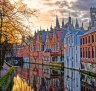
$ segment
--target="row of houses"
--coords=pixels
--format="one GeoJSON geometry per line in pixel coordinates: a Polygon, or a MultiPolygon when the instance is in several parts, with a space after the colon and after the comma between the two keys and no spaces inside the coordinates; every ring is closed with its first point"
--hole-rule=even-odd
{"type": "Polygon", "coordinates": [[[66,67],[78,69],[83,69],[92,71],[96,71],[96,35],[96,9],[95,7],[91,7],[90,10],[90,18],[89,26],[87,30],[84,29],[83,24],[83,22],[81,26],[80,26],[77,18],[76,21],[75,25],[73,24],[73,20],[69,15],[68,20],[68,22],[66,23],[64,23],[64,19],[62,19],[62,26],[60,26],[59,20],[57,15],[56,18],[56,24],[54,28],[53,29],[52,24],[49,30],[47,28],[47,31],[43,30],[40,27],[40,30],[35,31],[34,36],[30,38],[27,38],[27,41],[26,39],[23,35],[22,40],[22,41],[21,45],[18,45],[17,48],[16,56],[18,57],[22,57],[24,62],[23,67],[25,68],[29,68],[29,65],[31,68],[31,65],[26,64],[30,61],[30,63],[38,63],[42,64],[57,63],[64,63],[65,68],[66,67]]]}

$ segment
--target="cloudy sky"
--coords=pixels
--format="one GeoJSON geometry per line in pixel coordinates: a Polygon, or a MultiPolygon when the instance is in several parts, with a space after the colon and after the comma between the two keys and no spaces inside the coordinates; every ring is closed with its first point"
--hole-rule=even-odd
{"type": "MultiPolygon", "coordinates": [[[[38,17],[37,17],[33,19],[32,19],[34,27],[34,29],[36,29],[40,28],[41,25],[41,28],[46,29],[50,27],[50,26],[52,22],[53,27],[55,24],[55,19],[57,14],[61,24],[62,17],[63,18],[64,18],[66,24],[67,20],[67,19],[70,13],[70,17],[71,15],[75,23],[75,19],[78,18],[80,25],[82,21],[83,23],[84,21],[84,25],[87,26],[88,24],[89,18],[90,20],[90,15],[89,10],[91,6],[95,6],[96,4],[96,0],[22,0],[24,4],[25,3],[29,8],[33,8],[39,10],[38,17]]],[[[15,0],[17,1],[19,0],[15,0]]]]}

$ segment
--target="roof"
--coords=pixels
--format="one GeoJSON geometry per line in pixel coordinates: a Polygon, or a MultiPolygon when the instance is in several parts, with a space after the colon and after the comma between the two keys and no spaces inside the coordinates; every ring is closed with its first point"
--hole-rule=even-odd
{"type": "Polygon", "coordinates": [[[60,41],[63,42],[64,40],[64,38],[67,32],[67,30],[61,30],[60,35],[60,41]]]}
{"type": "Polygon", "coordinates": [[[44,51],[46,52],[50,52],[53,51],[49,48],[48,48],[44,51]]]}
{"type": "Polygon", "coordinates": [[[73,35],[82,35],[87,31],[80,29],[71,29],[67,30],[69,34],[70,33],[73,35]]]}
{"type": "Polygon", "coordinates": [[[42,31],[42,42],[45,42],[46,40],[46,31],[42,31]]]}
{"type": "Polygon", "coordinates": [[[93,27],[93,28],[85,32],[83,35],[86,35],[91,33],[96,32],[96,27],[93,27]]]}
{"type": "Polygon", "coordinates": [[[41,32],[42,35],[42,42],[45,42],[46,38],[46,31],[38,31],[38,35],[37,35],[39,38],[41,32]]]}

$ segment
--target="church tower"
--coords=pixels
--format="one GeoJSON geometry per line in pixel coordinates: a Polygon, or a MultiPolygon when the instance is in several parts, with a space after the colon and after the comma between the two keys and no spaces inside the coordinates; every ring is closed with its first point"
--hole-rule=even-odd
{"type": "Polygon", "coordinates": [[[91,22],[92,24],[91,23],[92,27],[95,27],[96,25],[96,7],[92,7],[91,6],[90,11],[91,22]]]}
{"type": "Polygon", "coordinates": [[[60,29],[60,24],[59,23],[58,16],[56,16],[56,28],[57,30],[60,29]]]}
{"type": "Polygon", "coordinates": [[[77,19],[76,17],[76,21],[75,28],[78,29],[79,29],[79,24],[77,19]]]}

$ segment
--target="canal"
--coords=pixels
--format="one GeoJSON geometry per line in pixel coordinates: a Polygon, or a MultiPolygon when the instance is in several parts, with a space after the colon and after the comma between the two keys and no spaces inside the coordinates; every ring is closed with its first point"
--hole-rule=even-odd
{"type": "Polygon", "coordinates": [[[31,81],[31,86],[33,87],[35,91],[96,91],[96,78],[94,77],[83,74],[77,71],[72,70],[68,69],[61,70],[58,68],[51,68],[48,66],[36,64],[31,64],[31,67],[32,71],[30,72],[31,78],[30,83],[31,81]]]}

